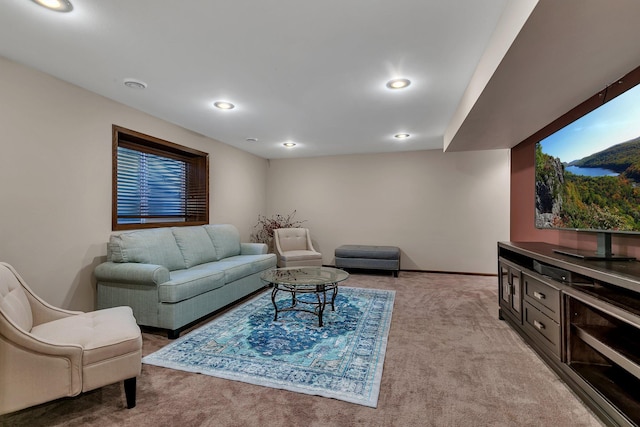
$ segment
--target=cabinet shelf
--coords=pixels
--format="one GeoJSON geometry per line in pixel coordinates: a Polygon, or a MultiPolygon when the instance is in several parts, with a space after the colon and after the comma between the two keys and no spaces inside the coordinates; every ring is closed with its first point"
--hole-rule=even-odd
{"type": "Polygon", "coordinates": [[[571,325],[575,328],[576,335],[595,350],[614,363],[640,380],[640,344],[636,341],[637,337],[637,333],[630,331],[631,337],[626,335],[624,331],[620,328],[605,326],[581,325],[571,325]]]}
{"type": "Polygon", "coordinates": [[[631,313],[637,316],[640,316],[640,310],[638,294],[622,289],[605,286],[599,284],[591,285],[573,284],[571,287],[615,306],[631,313]]]}
{"type": "Polygon", "coordinates": [[[609,366],[575,362],[570,364],[571,368],[576,372],[588,383],[595,389],[612,405],[617,408],[632,425],[638,425],[640,422],[640,400],[634,397],[640,388],[640,382],[635,378],[631,378],[615,367],[609,366]]]}

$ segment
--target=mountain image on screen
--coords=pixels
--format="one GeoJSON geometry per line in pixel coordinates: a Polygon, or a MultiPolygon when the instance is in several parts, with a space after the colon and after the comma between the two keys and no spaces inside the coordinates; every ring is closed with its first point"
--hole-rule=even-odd
{"type": "Polygon", "coordinates": [[[543,152],[543,144],[536,144],[535,181],[536,228],[547,228],[598,230],[629,232],[640,232],[640,136],[629,141],[617,144],[583,158],[564,163],[558,158],[543,152]]]}

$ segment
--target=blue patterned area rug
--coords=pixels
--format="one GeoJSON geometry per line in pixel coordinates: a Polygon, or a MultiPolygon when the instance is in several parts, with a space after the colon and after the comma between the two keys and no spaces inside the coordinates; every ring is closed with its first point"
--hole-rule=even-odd
{"type": "MultiPolygon", "coordinates": [[[[327,305],[323,318],[324,326],[318,328],[318,317],[311,313],[294,311],[280,312],[276,322],[270,292],[266,292],[237,307],[142,359],[144,363],[260,385],[342,400],[376,408],[392,312],[395,291],[345,287],[340,287],[335,302],[335,312],[327,305]]],[[[291,304],[291,295],[280,291],[276,302],[280,308],[291,304]]],[[[312,293],[303,297],[315,297],[312,293]]]]}

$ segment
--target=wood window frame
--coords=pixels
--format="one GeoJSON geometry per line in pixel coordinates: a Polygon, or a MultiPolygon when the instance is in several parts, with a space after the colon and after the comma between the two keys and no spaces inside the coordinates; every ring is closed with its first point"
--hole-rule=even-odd
{"type": "Polygon", "coordinates": [[[151,228],[201,225],[209,223],[209,157],[207,153],[125,128],[114,124],[112,128],[112,231],[151,228]],[[185,206],[184,216],[180,219],[173,221],[163,221],[152,216],[140,216],[140,223],[119,223],[118,208],[118,147],[126,148],[141,152],[184,162],[187,166],[187,172],[184,184],[186,189],[186,203],[193,199],[196,208],[189,211],[189,207],[185,206]]]}

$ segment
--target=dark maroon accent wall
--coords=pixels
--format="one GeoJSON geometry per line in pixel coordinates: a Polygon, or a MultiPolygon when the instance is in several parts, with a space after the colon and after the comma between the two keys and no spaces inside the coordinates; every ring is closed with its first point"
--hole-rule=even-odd
{"type": "MultiPolygon", "coordinates": [[[[510,241],[539,241],[576,249],[595,250],[596,246],[596,237],[595,233],[568,231],[535,229],[534,216],[535,211],[534,202],[534,160],[535,141],[529,139],[511,149],[511,178],[510,201],[510,241]]],[[[612,240],[613,246],[612,251],[617,254],[633,256],[640,259],[640,235],[614,235],[612,240]]]]}

